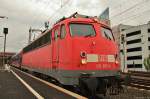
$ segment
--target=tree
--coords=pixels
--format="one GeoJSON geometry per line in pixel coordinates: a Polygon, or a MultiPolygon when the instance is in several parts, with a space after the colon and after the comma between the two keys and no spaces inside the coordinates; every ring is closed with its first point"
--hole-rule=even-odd
{"type": "Polygon", "coordinates": [[[150,71],[150,55],[149,57],[144,59],[144,65],[146,70],[149,71],[150,71]]]}

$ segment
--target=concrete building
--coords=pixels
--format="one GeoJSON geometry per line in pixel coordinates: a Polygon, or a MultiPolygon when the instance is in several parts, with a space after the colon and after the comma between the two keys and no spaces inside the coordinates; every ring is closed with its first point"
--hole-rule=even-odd
{"type": "MultiPolygon", "coordinates": [[[[112,29],[112,31],[114,35],[115,41],[118,46],[119,49],[120,49],[121,43],[121,37],[122,31],[123,31],[129,28],[134,27],[134,26],[127,25],[119,24],[118,26],[114,26],[112,29]]],[[[119,63],[121,63],[121,70],[123,70],[123,65],[125,64],[122,64],[122,58],[120,57],[125,57],[121,55],[122,53],[121,52],[122,50],[119,50],[119,56],[118,57],[119,63]]]]}
{"type": "Polygon", "coordinates": [[[137,26],[121,25],[118,26],[113,28],[114,36],[115,34],[116,42],[117,42],[120,49],[119,54],[120,52],[120,56],[121,70],[124,71],[132,70],[135,71],[146,71],[143,63],[144,59],[148,57],[150,53],[150,23],[146,24],[137,26]]]}

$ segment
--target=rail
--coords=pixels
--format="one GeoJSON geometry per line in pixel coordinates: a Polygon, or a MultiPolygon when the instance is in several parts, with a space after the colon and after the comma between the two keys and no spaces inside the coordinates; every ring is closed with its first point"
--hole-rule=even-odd
{"type": "Polygon", "coordinates": [[[148,90],[150,90],[150,72],[146,72],[134,71],[130,71],[127,73],[122,73],[123,78],[124,77],[128,75],[129,77],[130,75],[130,84],[127,86],[135,87],[139,89],[148,90]]]}

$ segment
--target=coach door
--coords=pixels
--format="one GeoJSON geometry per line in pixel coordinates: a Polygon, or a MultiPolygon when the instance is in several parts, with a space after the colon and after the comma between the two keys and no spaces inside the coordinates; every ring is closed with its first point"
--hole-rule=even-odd
{"type": "Polygon", "coordinates": [[[59,37],[58,36],[60,32],[59,31],[59,27],[57,27],[53,29],[52,38],[52,69],[54,70],[58,70],[59,56],[59,39],[58,41],[59,37]]]}

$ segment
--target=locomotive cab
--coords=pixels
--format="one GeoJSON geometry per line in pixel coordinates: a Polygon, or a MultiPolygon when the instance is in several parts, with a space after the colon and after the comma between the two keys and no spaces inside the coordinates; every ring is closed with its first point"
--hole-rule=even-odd
{"type": "MultiPolygon", "coordinates": [[[[72,47],[72,48],[69,49],[72,50],[72,66],[73,70],[77,70],[86,71],[82,73],[84,73],[88,71],[97,70],[95,71],[101,72],[98,70],[107,71],[111,71],[119,69],[117,58],[118,53],[117,52],[117,47],[114,41],[114,38],[110,28],[104,25],[94,21],[94,22],[91,20],[88,21],[90,22],[84,21],[82,21],[86,19],[82,19],[81,23],[80,21],[75,22],[75,21],[69,23],[68,28],[69,28],[70,38],[70,43],[72,47]]],[[[105,73],[104,74],[98,75],[103,77],[105,73]]],[[[75,19],[78,20],[80,19],[75,19]]],[[[107,74],[109,75],[108,72],[107,74]]],[[[112,75],[111,73],[110,75],[112,75]]]]}
{"type": "MultiPolygon", "coordinates": [[[[118,75],[119,65],[117,58],[118,54],[118,49],[114,40],[114,38],[111,29],[107,26],[101,23],[90,18],[69,18],[71,19],[67,19],[61,23],[65,23],[66,30],[65,31],[66,33],[64,37],[64,40],[60,40],[59,47],[61,50],[60,54],[59,52],[60,63],[60,73],[62,74],[63,78],[63,84],[67,83],[68,84],[73,85],[77,85],[82,86],[87,85],[83,89],[89,88],[89,90],[93,90],[102,89],[102,92],[106,93],[106,89],[109,85],[113,85],[116,79],[115,77],[118,75]],[[64,71],[61,71],[62,67],[64,71]]],[[[62,35],[61,32],[60,35],[62,35]]]]}

